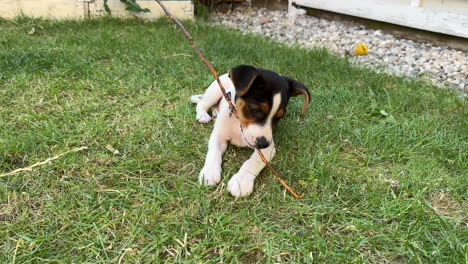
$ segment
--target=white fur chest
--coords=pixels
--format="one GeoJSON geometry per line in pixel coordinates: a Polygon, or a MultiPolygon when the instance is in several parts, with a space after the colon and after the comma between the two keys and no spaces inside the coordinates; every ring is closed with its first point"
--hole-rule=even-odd
{"type": "MultiPolygon", "coordinates": [[[[239,147],[246,147],[247,145],[242,135],[239,120],[230,112],[229,105],[223,96],[219,104],[219,112],[215,121],[214,130],[218,136],[223,137],[232,144],[239,147]]],[[[235,89],[231,82],[231,84],[228,89],[232,99],[235,97],[235,89]]]]}

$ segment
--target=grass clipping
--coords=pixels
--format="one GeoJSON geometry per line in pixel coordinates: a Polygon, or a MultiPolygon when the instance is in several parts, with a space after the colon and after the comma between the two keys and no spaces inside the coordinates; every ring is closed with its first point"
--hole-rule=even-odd
{"type": "Polygon", "coordinates": [[[0,177],[4,177],[16,174],[21,172],[28,171],[32,171],[33,168],[51,163],[51,161],[58,159],[63,156],[73,152],[78,152],[89,148],[84,146],[82,147],[75,148],[60,154],[53,157],[51,157],[43,161],[39,162],[36,163],[28,167],[22,168],[17,169],[10,172],[9,173],[1,174],[0,177]]]}
{"type": "MultiPolygon", "coordinates": [[[[221,82],[217,73],[213,66],[207,61],[196,44],[193,39],[179,20],[175,18],[172,14],[160,0],[155,0],[161,7],[170,19],[173,20],[176,25],[180,28],[182,32],[189,41],[197,53],[199,57],[209,69],[215,78],[221,90],[224,97],[228,103],[230,107],[231,112],[238,118],[237,110],[236,109],[226,92],[225,88],[221,82]]],[[[297,199],[301,199],[305,194],[299,195],[293,191],[291,187],[282,179],[267,160],[259,148],[256,149],[263,162],[267,165],[267,166],[275,175],[281,184],[297,199]]]]}

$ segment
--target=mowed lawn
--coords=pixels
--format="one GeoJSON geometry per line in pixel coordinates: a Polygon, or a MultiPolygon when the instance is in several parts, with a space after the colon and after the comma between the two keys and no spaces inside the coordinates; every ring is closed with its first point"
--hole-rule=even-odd
{"type": "Polygon", "coordinates": [[[210,61],[221,74],[239,64],[249,64],[273,70],[300,80],[310,88],[312,100],[305,118],[299,116],[303,98],[294,98],[276,131],[277,153],[272,164],[297,192],[306,196],[298,201],[288,194],[267,169],[257,177],[254,194],[236,201],[226,190],[227,182],[253,150],[230,147],[224,156],[222,183],[213,189],[197,185],[198,174],[203,165],[212,124],[203,125],[196,123],[194,107],[188,98],[202,92],[214,79],[175,25],[166,19],[151,23],[110,19],[60,22],[20,18],[13,21],[0,20],[0,174],[25,167],[83,145],[89,149],[67,154],[52,162],[18,174],[0,177],[0,263],[467,263],[468,245],[467,180],[468,168],[468,105],[455,94],[420,81],[380,74],[351,65],[348,61],[330,55],[324,50],[308,50],[280,45],[265,39],[201,22],[183,22],[210,61]]]}

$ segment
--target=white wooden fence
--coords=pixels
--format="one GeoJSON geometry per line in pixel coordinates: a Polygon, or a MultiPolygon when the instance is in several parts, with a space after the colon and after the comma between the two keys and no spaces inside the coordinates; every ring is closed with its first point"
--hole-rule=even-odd
{"type": "Polygon", "coordinates": [[[324,10],[380,21],[446,34],[468,38],[468,0],[289,0],[289,7],[293,4],[301,6],[324,10]]]}
{"type": "MultiPolygon", "coordinates": [[[[12,18],[18,15],[22,14],[33,17],[62,18],[77,18],[98,17],[107,14],[104,8],[104,0],[0,0],[0,17],[7,18],[12,18]]],[[[127,6],[119,0],[109,0],[107,3],[111,10],[113,16],[126,17],[138,17],[146,19],[155,19],[165,14],[156,2],[152,0],[138,0],[137,3],[143,8],[147,8],[152,12],[142,13],[144,12],[137,13],[125,10],[127,6]]],[[[194,17],[193,3],[190,1],[162,1],[178,19],[190,19],[194,17]]]]}

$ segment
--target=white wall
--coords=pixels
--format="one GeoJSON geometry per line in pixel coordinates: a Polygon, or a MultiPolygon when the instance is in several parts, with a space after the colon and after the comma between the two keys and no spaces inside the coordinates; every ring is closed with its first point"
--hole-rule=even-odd
{"type": "MultiPolygon", "coordinates": [[[[62,18],[76,18],[95,17],[107,14],[103,7],[104,0],[0,0],[0,17],[7,18],[12,18],[18,15],[22,14],[33,17],[62,18]]],[[[125,17],[138,17],[146,19],[155,19],[165,14],[158,4],[158,3],[152,0],[141,0],[136,2],[142,7],[150,9],[150,13],[137,13],[124,10],[127,6],[118,0],[109,0],[108,4],[112,12],[112,16],[125,17]]],[[[174,16],[180,19],[190,19],[194,17],[193,3],[190,1],[163,1],[167,8],[172,12],[174,16]]]]}
{"type": "Polygon", "coordinates": [[[325,10],[364,18],[396,24],[430,31],[468,38],[468,0],[369,0],[289,0],[291,4],[325,10]]]}

